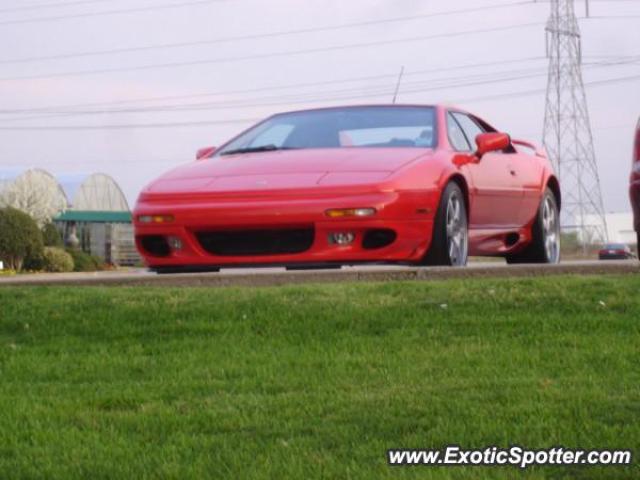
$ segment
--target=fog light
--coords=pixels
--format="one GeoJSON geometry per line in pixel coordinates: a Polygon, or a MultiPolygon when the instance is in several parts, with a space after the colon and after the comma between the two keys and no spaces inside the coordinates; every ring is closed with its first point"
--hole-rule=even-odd
{"type": "Polygon", "coordinates": [[[169,245],[172,250],[177,251],[182,250],[183,246],[181,239],[177,237],[171,236],[167,239],[169,245]]]}
{"type": "Polygon", "coordinates": [[[355,239],[355,235],[351,232],[336,232],[329,235],[329,243],[334,244],[343,245],[347,245],[352,243],[355,239]]]}

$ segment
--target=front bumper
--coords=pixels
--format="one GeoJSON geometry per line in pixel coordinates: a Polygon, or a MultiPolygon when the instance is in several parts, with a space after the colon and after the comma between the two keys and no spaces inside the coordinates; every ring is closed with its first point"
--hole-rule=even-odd
{"type": "Polygon", "coordinates": [[[630,190],[630,194],[631,204],[634,215],[634,224],[636,232],[640,232],[640,178],[632,179],[630,190]]]}
{"type": "Polygon", "coordinates": [[[368,262],[415,262],[420,260],[429,247],[439,191],[432,190],[393,192],[377,192],[349,195],[322,195],[303,197],[255,197],[229,196],[214,198],[190,198],[186,195],[171,199],[149,196],[140,198],[134,212],[134,222],[137,247],[147,264],[151,268],[224,267],[258,265],[346,264],[368,262]],[[217,255],[206,251],[196,235],[202,232],[291,229],[296,228],[313,228],[313,241],[308,249],[299,253],[244,255],[217,255]],[[172,249],[164,256],[154,255],[144,248],[142,240],[146,236],[177,237],[183,245],[179,250],[172,249]],[[367,232],[379,229],[390,229],[396,233],[394,242],[380,248],[364,248],[362,242],[367,232]],[[352,218],[328,218],[325,213],[329,208],[374,207],[377,213],[370,217],[352,218]],[[175,220],[170,223],[156,224],[140,223],[137,218],[142,215],[172,215],[175,220]],[[354,241],[346,246],[330,242],[330,235],[337,232],[354,233],[354,241]]]}
{"type": "Polygon", "coordinates": [[[599,260],[627,260],[632,258],[634,257],[624,254],[599,254],[599,260]]]}

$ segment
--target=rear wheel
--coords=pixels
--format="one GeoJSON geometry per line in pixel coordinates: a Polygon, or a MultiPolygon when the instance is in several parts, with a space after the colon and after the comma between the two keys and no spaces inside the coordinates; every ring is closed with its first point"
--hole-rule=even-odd
{"type": "Polygon", "coordinates": [[[560,260],[560,226],[559,211],[555,196],[551,190],[547,189],[544,194],[534,223],[532,229],[532,242],[523,251],[506,257],[507,263],[511,264],[524,263],[538,263],[557,264],[560,260]]]}
{"type": "Polygon", "coordinates": [[[468,218],[463,194],[459,186],[452,181],[446,187],[441,197],[435,219],[430,249],[422,262],[427,265],[456,266],[466,266],[468,257],[468,218]]]}

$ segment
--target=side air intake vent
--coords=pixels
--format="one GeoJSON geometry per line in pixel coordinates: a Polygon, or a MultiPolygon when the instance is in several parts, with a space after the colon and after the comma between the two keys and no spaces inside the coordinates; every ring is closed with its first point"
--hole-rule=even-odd
{"type": "Polygon", "coordinates": [[[363,240],[362,245],[364,249],[377,249],[385,247],[389,245],[394,242],[397,236],[396,232],[390,229],[374,229],[376,230],[371,230],[365,233],[363,240]]]}

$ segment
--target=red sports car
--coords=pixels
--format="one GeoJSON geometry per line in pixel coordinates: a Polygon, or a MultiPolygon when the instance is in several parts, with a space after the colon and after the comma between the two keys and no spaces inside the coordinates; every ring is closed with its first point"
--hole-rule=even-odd
{"type": "Polygon", "coordinates": [[[633,159],[630,189],[631,202],[634,215],[634,219],[635,229],[637,233],[638,245],[638,252],[640,252],[640,120],[639,120],[636,128],[635,141],[633,155],[633,159]]]}
{"type": "Polygon", "coordinates": [[[599,260],[623,260],[635,258],[635,256],[628,245],[625,244],[615,243],[604,244],[598,253],[599,260]]]}
{"type": "Polygon", "coordinates": [[[327,108],[277,114],[253,126],[218,149],[201,149],[198,161],[174,169],[148,185],[140,194],[134,214],[136,244],[150,268],[159,272],[217,270],[222,267],[279,265],[291,268],[327,267],[364,263],[392,263],[464,266],[469,255],[502,256],[510,263],[558,263],[560,255],[559,214],[561,198],[559,184],[544,153],[528,142],[514,140],[471,113],[443,106],[411,106],[385,105],[327,108]]]}

